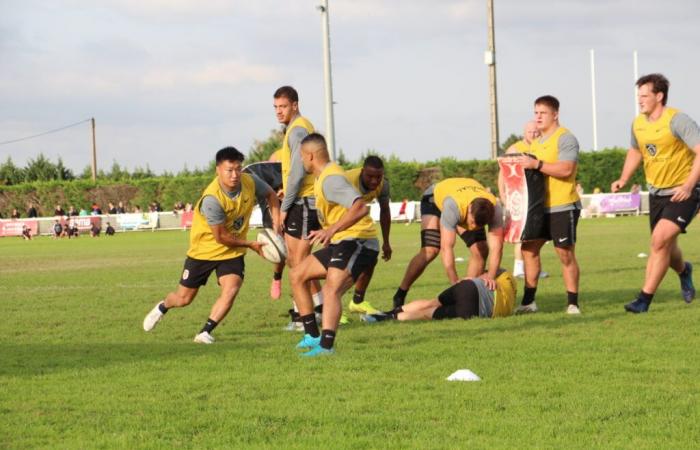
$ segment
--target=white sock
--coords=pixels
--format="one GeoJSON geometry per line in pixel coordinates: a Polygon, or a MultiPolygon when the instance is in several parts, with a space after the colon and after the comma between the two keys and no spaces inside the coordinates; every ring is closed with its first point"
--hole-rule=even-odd
{"type": "Polygon", "coordinates": [[[312,297],[314,305],[315,306],[322,305],[323,303],[323,297],[322,292],[319,291],[319,292],[313,294],[312,297]]]}
{"type": "Polygon", "coordinates": [[[518,273],[524,273],[524,264],[523,260],[515,260],[514,263],[514,268],[513,272],[517,274],[518,273]]]}

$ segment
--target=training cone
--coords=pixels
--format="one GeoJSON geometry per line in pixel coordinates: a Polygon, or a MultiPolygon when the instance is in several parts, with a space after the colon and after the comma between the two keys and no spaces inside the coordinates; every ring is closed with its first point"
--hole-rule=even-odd
{"type": "Polygon", "coordinates": [[[460,369],[450,375],[447,379],[447,381],[481,381],[481,378],[469,369],[460,369]]]}

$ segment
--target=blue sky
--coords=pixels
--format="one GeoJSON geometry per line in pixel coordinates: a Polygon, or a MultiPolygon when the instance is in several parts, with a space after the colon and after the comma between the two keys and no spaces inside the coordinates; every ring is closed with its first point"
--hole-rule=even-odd
{"type": "MultiPolygon", "coordinates": [[[[149,0],[56,1],[0,0],[0,142],[22,137],[95,116],[97,123],[98,167],[108,169],[115,160],[128,167],[147,166],[157,171],[206,166],[217,149],[232,144],[244,152],[276,126],[271,95],[279,85],[292,84],[300,91],[302,112],[323,132],[324,124],[320,15],[315,8],[317,1],[149,0]]],[[[485,1],[413,0],[330,0],[331,31],[337,146],[353,159],[369,148],[419,161],[444,156],[482,160],[489,157],[488,72],[482,60],[487,38],[485,1]]],[[[661,3],[648,0],[576,1],[539,1],[495,0],[499,100],[501,139],[519,130],[531,116],[533,98],[550,93],[561,99],[561,123],[572,130],[585,150],[592,148],[592,133],[589,48],[596,51],[599,147],[627,145],[634,106],[632,51],[638,49],[640,74],[659,71],[671,79],[670,103],[700,121],[700,92],[697,87],[700,2],[679,0],[661,3]]],[[[54,160],[60,155],[69,167],[79,171],[88,164],[91,144],[88,123],[68,130],[20,143],[0,146],[0,160],[10,156],[20,164],[42,152],[54,160]]]]}

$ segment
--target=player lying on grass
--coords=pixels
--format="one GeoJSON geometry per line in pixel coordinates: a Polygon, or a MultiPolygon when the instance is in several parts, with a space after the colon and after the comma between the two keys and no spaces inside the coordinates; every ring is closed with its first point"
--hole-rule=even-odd
{"type": "Polygon", "coordinates": [[[512,314],[516,292],[516,283],[511,274],[503,269],[499,269],[494,290],[489,289],[484,279],[480,278],[465,278],[440,293],[437,298],[412,301],[389,312],[362,316],[362,320],[372,323],[387,320],[409,321],[414,320],[438,320],[456,318],[468,319],[474,317],[496,317],[507,316],[512,314]]]}
{"type": "Polygon", "coordinates": [[[302,140],[301,153],[305,171],[315,176],[314,191],[318,215],[322,229],[310,232],[309,236],[310,242],[320,244],[325,247],[308,256],[291,271],[292,288],[306,334],[296,347],[309,350],[304,356],[331,354],[342,310],[341,296],[360,275],[375,265],[379,252],[379,244],[375,227],[369,215],[369,208],[358,191],[352,186],[341,167],[330,161],[325,140],[320,134],[313,133],[302,140]],[[309,282],[319,279],[326,279],[322,289],[324,301],[322,316],[322,333],[320,333],[315,318],[309,282]]]}
{"type": "Polygon", "coordinates": [[[208,319],[194,339],[197,343],[210,344],[215,341],[211,333],[229,311],[243,283],[245,263],[244,256],[249,247],[261,255],[262,244],[255,241],[247,241],[247,234],[250,218],[254,205],[264,197],[271,209],[274,230],[281,234],[279,201],[275,192],[265,183],[256,176],[242,173],[243,154],[231,146],[218,151],[216,155],[216,177],[204,191],[194,210],[194,215],[190,236],[190,244],[180,281],[176,291],[170,293],[150,311],[143,321],[144,331],[151,331],[170,308],[185,307],[193,301],[200,287],[205,285],[210,274],[215,270],[221,290],[208,319]]]}

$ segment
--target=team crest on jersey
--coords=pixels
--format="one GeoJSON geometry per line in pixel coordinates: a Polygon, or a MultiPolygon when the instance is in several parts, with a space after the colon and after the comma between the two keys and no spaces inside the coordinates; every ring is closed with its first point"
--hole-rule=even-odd
{"type": "Polygon", "coordinates": [[[657,151],[656,146],[653,144],[646,144],[646,149],[649,155],[652,156],[652,157],[656,155],[657,151]]]}
{"type": "Polygon", "coordinates": [[[237,230],[241,228],[242,228],[245,219],[243,216],[234,220],[233,225],[233,229],[237,230]]]}

